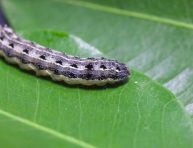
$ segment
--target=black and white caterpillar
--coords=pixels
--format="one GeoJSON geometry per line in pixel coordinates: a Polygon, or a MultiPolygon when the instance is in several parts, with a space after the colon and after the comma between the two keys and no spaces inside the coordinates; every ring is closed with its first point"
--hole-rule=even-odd
{"type": "Polygon", "coordinates": [[[81,58],[69,55],[50,49],[29,41],[23,39],[19,37],[14,33],[12,29],[6,26],[0,26],[0,56],[3,56],[7,61],[11,63],[16,64],[22,69],[35,71],[36,74],[42,76],[49,76],[55,81],[64,81],[65,83],[72,84],[93,85],[97,85],[101,86],[107,84],[111,84],[123,81],[127,79],[130,74],[128,69],[125,64],[120,63],[114,60],[110,60],[105,58],[81,58]]]}

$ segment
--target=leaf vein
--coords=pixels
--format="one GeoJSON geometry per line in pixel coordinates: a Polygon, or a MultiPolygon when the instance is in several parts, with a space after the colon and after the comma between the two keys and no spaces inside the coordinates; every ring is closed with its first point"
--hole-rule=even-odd
{"type": "Polygon", "coordinates": [[[124,10],[122,9],[108,6],[104,6],[99,4],[88,2],[83,1],[79,0],[53,0],[55,1],[68,4],[86,8],[109,13],[119,15],[127,16],[140,19],[146,20],[150,21],[164,24],[169,25],[171,25],[177,27],[189,29],[193,30],[193,24],[188,23],[180,21],[175,20],[173,19],[162,17],[161,17],[154,15],[142,13],[135,11],[124,10]]]}
{"type": "Polygon", "coordinates": [[[12,119],[13,120],[17,121],[24,124],[32,127],[36,129],[44,132],[61,139],[77,145],[85,148],[96,148],[96,146],[92,145],[80,140],[75,138],[71,136],[66,135],[62,133],[56,131],[52,129],[41,125],[30,121],[26,119],[22,118],[10,113],[0,109],[0,115],[2,115],[12,119]]]}

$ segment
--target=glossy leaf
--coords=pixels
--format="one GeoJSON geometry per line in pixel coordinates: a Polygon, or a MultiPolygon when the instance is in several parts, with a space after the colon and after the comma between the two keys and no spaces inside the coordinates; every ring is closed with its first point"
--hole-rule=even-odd
{"type": "Polygon", "coordinates": [[[130,66],[143,72],[147,75],[156,80],[157,80],[171,90],[185,106],[191,105],[193,96],[192,90],[193,78],[192,80],[193,72],[193,60],[191,56],[193,52],[192,48],[193,26],[190,21],[192,8],[192,2],[188,1],[168,1],[166,0],[158,2],[157,0],[150,2],[146,1],[142,2],[130,1],[105,1],[95,1],[93,0],[88,2],[71,0],[58,0],[54,1],[50,0],[46,1],[35,1],[31,2],[23,0],[17,0],[16,2],[10,1],[4,2],[7,14],[11,22],[18,31],[26,31],[43,28],[44,29],[51,29],[68,32],[81,38],[100,50],[106,57],[113,57],[126,63],[130,66]],[[50,13],[47,12],[48,9],[50,13]]]}
{"type": "MultiPolygon", "coordinates": [[[[5,63],[6,62],[0,61],[1,69],[0,68],[1,95],[0,110],[1,121],[0,124],[0,139],[4,142],[0,143],[1,147],[25,147],[29,145],[35,147],[104,147],[192,147],[192,126],[190,118],[186,114],[183,108],[172,94],[161,86],[144,75],[132,70],[132,76],[129,82],[116,88],[94,89],[74,87],[69,87],[65,85],[61,85],[42,78],[37,78],[5,63]],[[9,138],[10,134],[15,135],[11,142],[9,138]]],[[[101,4],[97,5],[91,2],[85,4],[83,1],[28,1],[20,0],[14,1],[4,1],[4,7],[9,19],[16,31],[24,37],[32,40],[49,47],[55,48],[70,54],[83,56],[104,56],[114,58],[126,63],[132,67],[145,72],[154,79],[158,80],[173,91],[183,101],[185,105],[191,102],[191,70],[191,31],[178,25],[168,23],[164,23],[157,21],[137,16],[133,16],[130,12],[125,11],[101,4]],[[41,31],[50,29],[56,31],[41,31]],[[182,53],[185,47],[187,51],[182,53]],[[61,33],[64,31],[69,33],[61,33]]],[[[118,4],[116,8],[121,8],[118,4]]]]}

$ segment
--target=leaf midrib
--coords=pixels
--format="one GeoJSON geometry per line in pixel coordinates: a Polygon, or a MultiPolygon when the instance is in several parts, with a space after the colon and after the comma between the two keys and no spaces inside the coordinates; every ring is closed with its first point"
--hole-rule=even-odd
{"type": "Polygon", "coordinates": [[[193,30],[193,24],[188,23],[180,21],[179,21],[172,19],[161,17],[160,17],[153,15],[142,13],[135,11],[123,10],[123,9],[107,6],[105,6],[98,4],[90,2],[83,1],[79,0],[54,0],[54,1],[62,3],[64,3],[81,7],[85,7],[86,8],[100,11],[113,14],[127,16],[139,19],[146,20],[154,22],[160,23],[177,27],[193,30]]]}
{"type": "Polygon", "coordinates": [[[7,116],[5,117],[11,118],[11,119],[24,124],[34,128],[38,130],[46,133],[51,135],[52,136],[59,138],[62,140],[66,141],[73,144],[77,145],[81,147],[88,148],[96,148],[96,146],[92,145],[80,140],[68,135],[66,135],[64,134],[49,128],[36,123],[32,122],[31,121],[20,117],[5,111],[1,109],[0,110],[0,115],[7,116]]]}

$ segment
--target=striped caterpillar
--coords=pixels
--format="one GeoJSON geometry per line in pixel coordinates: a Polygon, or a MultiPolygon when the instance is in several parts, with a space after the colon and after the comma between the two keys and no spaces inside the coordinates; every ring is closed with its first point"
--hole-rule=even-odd
{"type": "Polygon", "coordinates": [[[49,76],[55,81],[63,81],[66,83],[71,84],[92,85],[96,85],[101,86],[107,84],[111,84],[123,81],[127,79],[130,73],[125,65],[114,60],[110,60],[105,58],[81,58],[69,55],[50,49],[29,41],[23,39],[19,37],[14,33],[12,29],[7,26],[0,26],[0,56],[3,56],[9,63],[16,64],[22,69],[35,71],[36,75],[43,76],[49,76]]]}

